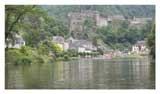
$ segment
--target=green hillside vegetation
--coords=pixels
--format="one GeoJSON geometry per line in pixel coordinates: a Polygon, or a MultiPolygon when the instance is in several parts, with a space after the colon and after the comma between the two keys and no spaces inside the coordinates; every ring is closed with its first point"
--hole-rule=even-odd
{"type": "MultiPolygon", "coordinates": [[[[98,42],[100,46],[104,46],[108,48],[114,49],[118,49],[123,50],[127,48],[127,49],[131,47],[131,45],[135,44],[138,40],[145,40],[147,34],[151,29],[151,24],[153,23],[148,23],[144,25],[140,26],[129,26],[129,25],[128,21],[124,21],[116,22],[118,21],[113,22],[108,26],[100,28],[97,29],[96,32],[90,32],[93,30],[89,29],[93,26],[94,26],[94,22],[86,21],[84,23],[86,29],[84,31],[86,32],[72,32],[71,35],[75,38],[80,39],[84,39],[94,41],[92,40],[96,37],[100,42],[98,42]],[[104,44],[105,42],[105,46],[104,44]]],[[[101,16],[107,16],[122,15],[126,18],[139,17],[150,17],[154,18],[155,14],[155,9],[154,11],[155,6],[151,6],[143,5],[141,6],[125,5],[93,5],[87,6],[89,5],[85,5],[73,6],[75,5],[68,6],[63,5],[59,6],[42,6],[44,10],[46,10],[48,14],[54,17],[59,21],[64,23],[64,25],[68,26],[68,13],[73,12],[79,12],[83,10],[89,10],[98,11],[101,16]]]]}
{"type": "Polygon", "coordinates": [[[10,5],[6,5],[5,8],[6,13],[5,14],[6,19],[5,20],[5,37],[6,49],[5,58],[8,63],[12,62],[16,64],[17,64],[20,62],[24,63],[39,62],[43,62],[54,61],[59,58],[61,53],[62,55],[62,49],[56,44],[50,42],[52,36],[57,36],[55,35],[63,36],[67,35],[68,31],[66,27],[61,23],[54,20],[54,18],[49,16],[41,7],[37,6],[25,6],[17,5],[19,6],[10,5]],[[22,36],[26,43],[26,46],[22,47],[19,49],[14,49],[8,48],[8,43],[10,42],[13,44],[15,40],[14,38],[14,34],[16,33],[22,36]],[[49,54],[52,52],[54,54],[49,54]]]}
{"type": "Polygon", "coordinates": [[[103,41],[114,49],[124,50],[125,49],[132,48],[130,47],[138,41],[143,40],[145,40],[147,38],[148,32],[152,31],[151,30],[151,24],[152,24],[151,22],[147,24],[146,24],[142,27],[140,28],[136,26],[128,26],[123,24],[127,24],[126,23],[125,21],[122,25],[121,23],[121,26],[119,26],[115,25],[115,26],[110,25],[106,27],[99,28],[98,27],[97,32],[100,36],[103,41]]]}
{"type": "Polygon", "coordinates": [[[147,42],[148,46],[150,49],[150,55],[151,55],[154,62],[155,62],[155,22],[152,26],[152,28],[147,37],[147,42]]]}

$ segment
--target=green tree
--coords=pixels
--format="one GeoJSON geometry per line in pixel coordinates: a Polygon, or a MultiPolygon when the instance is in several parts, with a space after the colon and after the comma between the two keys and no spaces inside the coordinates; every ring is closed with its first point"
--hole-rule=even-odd
{"type": "Polygon", "coordinates": [[[51,47],[52,52],[54,53],[57,58],[63,51],[63,50],[60,46],[59,44],[53,43],[51,47]]]}
{"type": "Polygon", "coordinates": [[[36,6],[18,6],[10,5],[6,5],[5,8],[5,41],[7,45],[8,48],[8,41],[9,39],[13,40],[13,35],[15,31],[15,33],[19,32],[17,29],[21,19],[26,15],[33,11],[35,7],[36,6]]]}
{"type": "Polygon", "coordinates": [[[98,47],[97,52],[99,52],[100,55],[103,55],[104,53],[105,52],[101,49],[99,48],[98,47]]]}
{"type": "Polygon", "coordinates": [[[92,41],[93,41],[93,45],[98,46],[98,37],[94,37],[92,41]]]}
{"type": "Polygon", "coordinates": [[[85,20],[84,21],[82,24],[83,28],[83,31],[87,32],[90,31],[96,31],[96,23],[94,19],[88,18],[85,20]]]}
{"type": "Polygon", "coordinates": [[[155,60],[155,24],[154,24],[151,31],[148,36],[147,43],[150,50],[150,55],[153,57],[151,58],[155,60]]]}
{"type": "Polygon", "coordinates": [[[128,48],[132,45],[134,45],[137,41],[144,40],[146,38],[146,34],[150,31],[150,27],[146,27],[150,24],[151,25],[150,23],[145,24],[142,26],[130,26],[129,27],[128,22],[124,22],[122,23],[118,23],[120,24],[119,26],[121,27],[117,27],[114,25],[112,23],[107,26],[103,27],[97,29],[97,31],[101,39],[107,44],[114,49],[124,50],[124,49],[128,48]],[[115,27],[118,29],[113,28],[115,27]]]}

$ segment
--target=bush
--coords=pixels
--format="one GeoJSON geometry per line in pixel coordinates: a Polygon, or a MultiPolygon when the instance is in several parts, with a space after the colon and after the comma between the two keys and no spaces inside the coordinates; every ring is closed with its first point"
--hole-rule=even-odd
{"type": "Polygon", "coordinates": [[[64,55],[64,60],[69,60],[69,56],[68,55],[64,55]]]}
{"type": "Polygon", "coordinates": [[[23,54],[24,55],[28,56],[34,54],[32,53],[33,49],[31,47],[27,46],[22,46],[19,50],[19,52],[23,54]]]}
{"type": "Polygon", "coordinates": [[[37,56],[35,59],[36,63],[45,63],[45,61],[42,56],[37,56]]]}
{"type": "Polygon", "coordinates": [[[51,63],[56,61],[55,57],[53,56],[49,56],[48,58],[48,62],[52,62],[51,63]]]}
{"type": "Polygon", "coordinates": [[[15,64],[28,64],[32,63],[32,58],[30,58],[27,56],[23,56],[19,58],[15,64]]]}
{"type": "Polygon", "coordinates": [[[18,49],[6,49],[8,50],[4,50],[6,51],[5,54],[5,62],[10,63],[16,63],[20,57],[21,56],[23,55],[20,53],[18,49]]]}

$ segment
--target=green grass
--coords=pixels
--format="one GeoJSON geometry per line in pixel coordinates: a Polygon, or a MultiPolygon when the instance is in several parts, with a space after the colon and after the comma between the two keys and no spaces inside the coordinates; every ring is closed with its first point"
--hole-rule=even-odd
{"type": "Polygon", "coordinates": [[[119,56],[113,58],[115,59],[130,59],[141,58],[145,56],[146,55],[136,54],[132,54],[125,56],[121,57],[119,56]]]}

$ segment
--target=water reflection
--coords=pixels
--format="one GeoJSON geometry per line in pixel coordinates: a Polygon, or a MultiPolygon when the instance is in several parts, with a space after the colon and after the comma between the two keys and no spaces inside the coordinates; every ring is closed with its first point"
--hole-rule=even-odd
{"type": "Polygon", "coordinates": [[[42,64],[37,64],[25,65],[15,66],[8,64],[6,64],[6,88],[10,88],[18,89],[22,88],[33,89],[140,89],[144,88],[147,89],[151,89],[155,88],[155,67],[154,63],[150,63],[147,59],[136,59],[128,60],[130,59],[108,60],[99,60],[87,59],[84,59],[80,60],[75,60],[67,62],[46,63],[42,64]]]}

